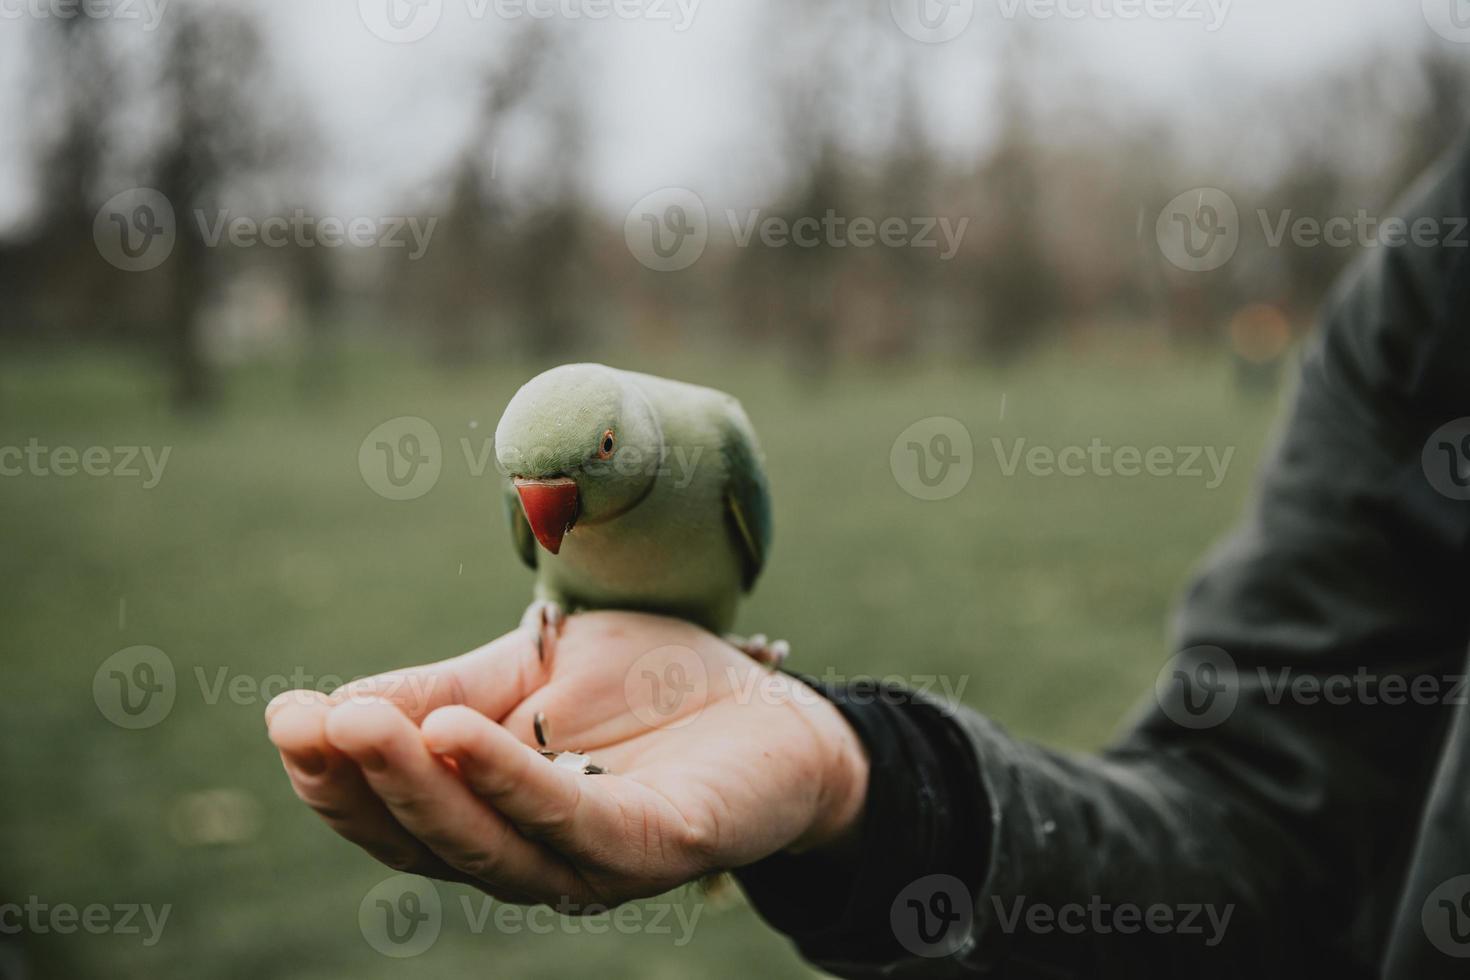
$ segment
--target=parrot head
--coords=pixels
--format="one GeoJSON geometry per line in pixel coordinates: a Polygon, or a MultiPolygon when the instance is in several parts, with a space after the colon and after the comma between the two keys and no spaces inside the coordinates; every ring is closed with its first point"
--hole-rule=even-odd
{"type": "Polygon", "coordinates": [[[592,363],[560,366],[537,376],[518,390],[506,408],[494,434],[497,468],[511,481],[536,540],[552,554],[559,553],[565,535],[577,525],[591,525],[610,520],[635,506],[652,489],[664,455],[663,435],[656,414],[638,387],[617,371],[592,363]]]}

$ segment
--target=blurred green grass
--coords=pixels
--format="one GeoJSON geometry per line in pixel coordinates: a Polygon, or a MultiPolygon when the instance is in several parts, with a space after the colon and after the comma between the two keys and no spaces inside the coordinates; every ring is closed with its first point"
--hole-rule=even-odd
{"type": "MultiPolygon", "coordinates": [[[[0,446],[172,446],[164,480],[149,491],[135,477],[0,477],[4,709],[0,713],[0,900],[174,904],[162,941],[146,949],[138,936],[43,935],[30,941],[34,975],[137,977],[514,977],[806,976],[812,972],[745,907],[706,911],[684,949],[666,935],[473,934],[458,910],[463,888],[444,886],[445,932],[419,959],[401,962],[376,954],[357,929],[358,903],[387,873],[334,837],[294,800],[262,729],[262,699],[211,699],[196,678],[246,677],[252,685],[282,674],[354,676],[459,653],[515,625],[531,584],[507,542],[493,470],[473,475],[460,440],[477,452],[528,367],[488,365],[436,371],[410,358],[350,354],[329,396],[303,397],[294,370],[269,364],[233,372],[221,412],[197,421],[168,415],[147,368],[113,355],[15,356],[0,365],[0,446]],[[372,493],[357,470],[358,443],[382,420],[420,415],[438,427],[445,449],[443,475],[430,494],[393,503],[372,493]],[[173,658],[179,683],[175,708],[157,727],[129,732],[107,723],[92,700],[93,672],[116,649],[153,644],[173,658]],[[254,808],[256,829],[232,845],[192,846],[170,830],[182,798],[218,788],[254,808]]],[[[1053,353],[1004,372],[957,366],[840,368],[819,385],[760,360],[693,358],[621,364],[722,387],[742,398],[765,444],[777,502],[774,557],[741,626],[792,639],[794,667],[814,673],[936,675],[1018,734],[1073,750],[1100,746],[1149,687],[1166,654],[1167,611],[1204,549],[1228,527],[1244,500],[1275,404],[1237,390],[1226,361],[1128,346],[1053,353]],[[1237,447],[1225,482],[1211,491],[1197,478],[1002,475],[990,442],[1085,446],[1095,436],[1116,445],[1237,447]],[[889,446],[908,424],[935,414],[961,419],[975,437],[975,477],[952,499],[925,503],[904,493],[889,470],[889,446]]]]}

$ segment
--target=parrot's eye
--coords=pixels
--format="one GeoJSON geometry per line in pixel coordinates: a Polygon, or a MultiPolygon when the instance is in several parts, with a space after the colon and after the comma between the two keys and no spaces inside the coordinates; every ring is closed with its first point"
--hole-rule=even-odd
{"type": "Polygon", "coordinates": [[[607,429],[603,434],[600,442],[597,454],[598,458],[605,460],[610,458],[613,454],[615,444],[614,433],[612,429],[607,429]]]}

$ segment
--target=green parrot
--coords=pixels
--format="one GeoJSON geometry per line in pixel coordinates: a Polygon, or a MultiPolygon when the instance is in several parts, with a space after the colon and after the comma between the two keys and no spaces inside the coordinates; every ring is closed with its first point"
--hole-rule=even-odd
{"type": "MultiPolygon", "coordinates": [[[[721,634],[732,626],[739,597],[752,588],[766,561],[771,539],[771,510],[767,480],[754,431],[738,400],[721,391],[590,363],[563,365],[536,376],[514,394],[495,430],[497,468],[506,477],[505,502],[514,544],[522,560],[537,573],[533,599],[522,624],[536,631],[541,656],[549,658],[565,614],[581,609],[612,608],[671,614],[721,634]]],[[[764,664],[778,665],[787,653],[786,643],[756,636],[732,641],[764,664]]]]}

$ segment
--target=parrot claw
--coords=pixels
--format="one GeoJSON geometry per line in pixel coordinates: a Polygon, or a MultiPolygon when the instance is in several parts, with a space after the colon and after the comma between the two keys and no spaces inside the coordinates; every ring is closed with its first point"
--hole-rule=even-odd
{"type": "Polygon", "coordinates": [[[535,600],[528,606],[521,619],[521,627],[531,631],[539,662],[548,666],[554,657],[556,641],[565,623],[565,614],[560,604],[551,600],[535,600]]]}
{"type": "Polygon", "coordinates": [[[725,637],[728,642],[758,662],[773,670],[780,668],[789,655],[790,651],[789,643],[785,640],[769,640],[765,634],[756,634],[748,638],[743,638],[732,634],[725,637]]]}

